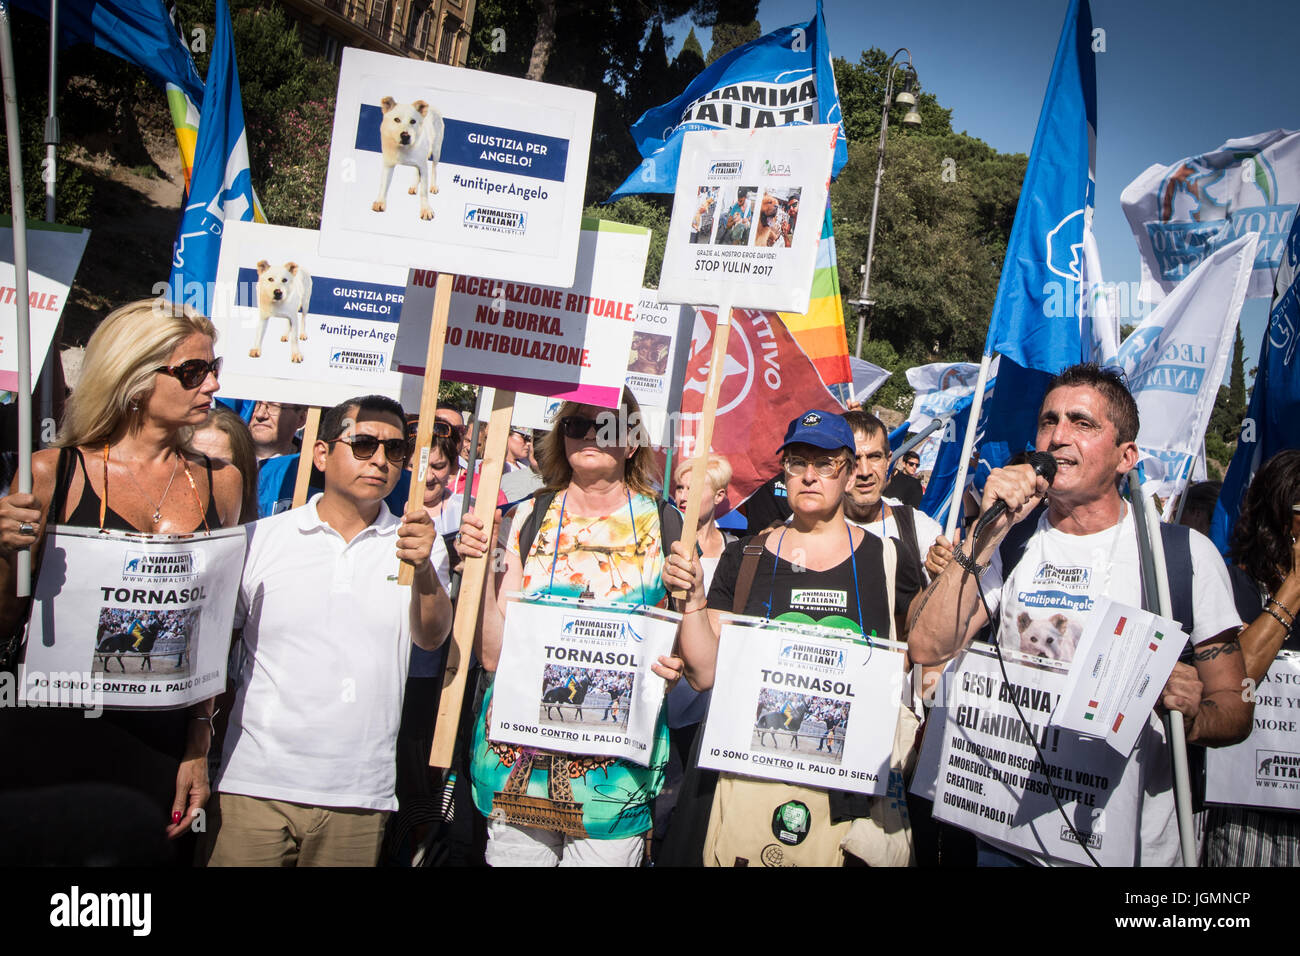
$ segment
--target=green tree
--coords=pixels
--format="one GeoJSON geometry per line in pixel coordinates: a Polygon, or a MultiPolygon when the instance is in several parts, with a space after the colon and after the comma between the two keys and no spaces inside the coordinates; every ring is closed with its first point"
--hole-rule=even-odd
{"type": "MultiPolygon", "coordinates": [[[[892,104],[878,212],[869,297],[875,303],[866,318],[864,356],[895,373],[875,401],[904,409],[913,394],[901,373],[908,367],[932,361],[976,361],[981,353],[1027,160],[1023,154],[1001,154],[976,138],[951,131],[951,112],[919,87],[914,90],[923,122],[919,130],[901,126],[903,111],[892,104]],[[889,347],[872,353],[877,342],[889,347]]],[[[858,319],[848,301],[860,297],[860,268],[866,257],[888,57],[881,49],[866,50],[855,65],[836,59],[835,70],[849,143],[849,161],[831,191],[832,210],[850,346],[856,343],[858,319]]],[[[902,72],[895,75],[895,91],[902,88],[902,72]]]]}
{"type": "Polygon", "coordinates": [[[585,216],[643,226],[653,230],[647,261],[644,285],[657,287],[661,269],[670,217],[668,203],[656,196],[647,194],[624,197],[609,205],[592,204],[583,211],[585,216]]]}

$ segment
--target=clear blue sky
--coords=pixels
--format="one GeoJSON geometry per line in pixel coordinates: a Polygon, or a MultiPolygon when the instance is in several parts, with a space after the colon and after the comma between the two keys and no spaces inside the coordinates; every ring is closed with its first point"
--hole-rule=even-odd
{"type": "MultiPolygon", "coordinates": [[[[1091,0],[1093,26],[1106,30],[1106,53],[1097,55],[1098,97],[1096,232],[1107,282],[1136,282],[1140,275],[1137,248],[1119,203],[1122,189],[1152,163],[1165,164],[1219,147],[1225,140],[1278,128],[1300,129],[1296,42],[1300,4],[1287,0],[1091,0]]],[[[833,54],[856,63],[862,49],[909,47],[923,87],[952,111],[952,125],[1004,152],[1029,153],[1068,0],[908,0],[904,4],[863,0],[823,0],[833,54]]],[[[816,0],[762,0],[758,17],[764,31],[812,18],[816,0]]],[[[1264,299],[1247,300],[1242,316],[1248,368],[1254,366],[1269,307],[1264,299]]],[[[677,51],[690,25],[684,20],[671,30],[677,51]]],[[[706,53],[710,45],[709,30],[696,30],[706,53]]]]}

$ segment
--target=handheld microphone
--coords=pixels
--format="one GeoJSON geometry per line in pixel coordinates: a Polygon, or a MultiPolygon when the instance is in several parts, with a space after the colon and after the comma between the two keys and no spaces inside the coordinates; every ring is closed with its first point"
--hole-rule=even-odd
{"type": "MultiPolygon", "coordinates": [[[[1034,451],[1028,454],[1029,463],[1036,474],[1045,478],[1050,486],[1054,479],[1057,469],[1057,464],[1051,453],[1034,451]]],[[[1008,507],[1006,502],[999,499],[993,503],[985,513],[979,519],[971,536],[971,542],[975,541],[986,527],[1007,511],[1008,507]]]]}

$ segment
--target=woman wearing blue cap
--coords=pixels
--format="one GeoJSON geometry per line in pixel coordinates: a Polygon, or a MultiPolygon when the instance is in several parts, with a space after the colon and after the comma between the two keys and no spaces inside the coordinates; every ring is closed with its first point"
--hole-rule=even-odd
{"type": "MultiPolygon", "coordinates": [[[[699,691],[713,687],[721,614],[728,612],[846,629],[854,633],[896,637],[910,600],[921,587],[913,569],[897,562],[882,540],[851,524],[844,515],[843,496],[854,475],[855,440],[852,430],[839,414],[813,409],[791,421],[780,451],[792,516],[785,526],[734,543],[725,550],[706,596],[700,562],[676,544],[663,574],[666,587],[688,592],[679,643],[689,683],[699,691]]],[[[792,806],[809,818],[808,837],[796,848],[784,847],[785,862],[800,865],[832,865],[845,861],[840,845],[854,818],[870,816],[872,797],[744,778],[744,786],[730,775],[701,771],[684,781],[682,799],[694,807],[683,814],[682,802],[666,842],[663,862],[728,866],[760,863],[762,847],[774,841],[768,825],[792,806]],[[737,847],[753,846],[754,857],[743,857],[737,847]],[[720,804],[725,798],[734,801],[729,813],[720,804]],[[752,829],[753,833],[733,832],[735,827],[752,829]]]]}

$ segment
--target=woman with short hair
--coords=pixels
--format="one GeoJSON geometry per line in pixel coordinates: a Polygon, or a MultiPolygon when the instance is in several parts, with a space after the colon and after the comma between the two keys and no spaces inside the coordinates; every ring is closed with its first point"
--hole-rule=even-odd
{"type": "MultiPolygon", "coordinates": [[[[788,524],[728,545],[706,593],[700,559],[674,544],[663,577],[668,588],[687,592],[679,641],[687,679],[694,690],[705,691],[714,685],[722,614],[734,612],[775,621],[788,620],[847,630],[854,634],[894,638],[902,632],[902,620],[921,583],[908,563],[894,560],[893,545],[847,521],[842,499],[854,475],[855,437],[840,414],[813,409],[791,421],[780,449],[791,516],[788,524]],[[761,545],[748,594],[736,595],[747,545],[761,545]]],[[[720,780],[734,788],[735,776],[703,771],[687,775],[665,846],[664,862],[689,865],[739,865],[721,850],[717,827],[709,823],[715,788],[720,780]]],[[[869,798],[771,781],[754,781],[774,808],[791,799],[812,808],[810,817],[821,830],[808,844],[837,847],[849,830],[848,820],[869,815],[869,798]]],[[[765,819],[744,820],[739,831],[728,831],[729,847],[745,841],[760,849],[772,839],[770,811],[765,819]]],[[[801,850],[784,846],[785,857],[796,865],[830,865],[843,857],[837,853],[799,860],[801,850]]]]}
{"type": "MultiPolygon", "coordinates": [[[[150,533],[186,533],[238,524],[244,487],[238,469],[190,450],[192,431],[205,422],[219,383],[220,360],[214,358],[215,329],[210,320],[191,309],[147,298],[117,309],[102,322],[88,342],[78,387],[69,399],[55,447],[32,455],[33,493],[0,497],[0,572],[6,581],[0,616],[6,635],[21,626],[26,603],[15,598],[14,552],[23,548],[38,552],[48,523],[150,533]]],[[[211,736],[211,701],[183,711],[108,711],[93,721],[74,709],[2,708],[4,727],[0,732],[0,789],[92,782],[123,784],[154,803],[160,829],[173,839],[185,834],[208,798],[207,754],[211,736]]]]}

